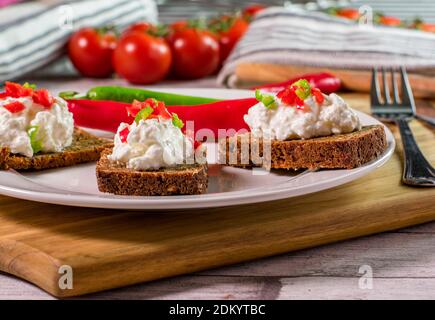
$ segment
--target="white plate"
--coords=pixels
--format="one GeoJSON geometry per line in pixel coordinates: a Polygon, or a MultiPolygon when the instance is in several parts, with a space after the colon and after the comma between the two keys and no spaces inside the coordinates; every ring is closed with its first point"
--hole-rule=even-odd
{"type": "MultiPolygon", "coordinates": [[[[262,172],[223,166],[215,164],[215,144],[207,145],[209,152],[209,189],[207,194],[190,196],[144,197],[117,196],[109,194],[100,193],[97,188],[94,163],[80,165],[72,167],[21,174],[9,171],[0,171],[0,194],[28,200],[72,206],[140,210],[164,210],[215,207],[261,202],[303,195],[335,187],[362,177],[384,164],[391,156],[395,147],[395,142],[392,133],[385,127],[388,144],[387,150],[381,157],[359,168],[348,170],[322,170],[314,172],[308,171],[296,173],[284,171],[273,171],[267,174],[261,174],[262,172]]],[[[186,94],[219,98],[225,99],[251,97],[253,92],[244,90],[208,89],[166,89],[162,90],[186,94]]],[[[365,114],[358,112],[363,125],[380,124],[377,120],[365,114]]]]}

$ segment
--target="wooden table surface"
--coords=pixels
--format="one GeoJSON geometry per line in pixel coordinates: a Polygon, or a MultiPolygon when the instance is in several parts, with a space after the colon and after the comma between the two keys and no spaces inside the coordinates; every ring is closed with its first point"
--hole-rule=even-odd
{"type": "MultiPolygon", "coordinates": [[[[387,299],[391,298],[416,299],[435,299],[435,222],[401,230],[291,253],[256,261],[153,282],[104,292],[81,297],[87,299],[121,299],[125,298],[148,299],[316,299],[320,298],[357,299],[387,299]],[[372,272],[373,278],[369,282],[364,281],[372,272]]],[[[32,285],[14,277],[0,273],[0,299],[54,299],[50,295],[32,285]]],[[[178,84],[176,86],[192,86],[210,87],[214,84],[213,79],[203,81],[178,84]]],[[[75,89],[92,85],[85,81],[68,83],[75,89]]],[[[48,81],[43,83],[37,81],[40,85],[50,87],[59,85],[48,81]]]]}

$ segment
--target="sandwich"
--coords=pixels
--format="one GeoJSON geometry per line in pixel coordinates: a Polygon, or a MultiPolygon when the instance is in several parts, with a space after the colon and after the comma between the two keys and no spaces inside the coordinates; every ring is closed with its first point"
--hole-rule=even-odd
{"type": "Polygon", "coordinates": [[[177,115],[169,112],[163,103],[154,99],[148,99],[143,102],[134,101],[127,111],[135,120],[130,123],[121,123],[115,136],[114,147],[106,149],[97,164],[96,171],[99,191],[119,195],[148,196],[189,195],[206,193],[208,184],[207,165],[205,154],[205,148],[200,145],[196,145],[191,138],[186,136],[182,131],[184,125],[177,115]]]}

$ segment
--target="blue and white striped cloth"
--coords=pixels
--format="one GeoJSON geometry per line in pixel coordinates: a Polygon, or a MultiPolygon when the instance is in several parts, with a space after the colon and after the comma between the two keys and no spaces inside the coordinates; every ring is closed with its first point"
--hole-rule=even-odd
{"type": "Polygon", "coordinates": [[[321,12],[315,12],[292,8],[273,7],[261,12],[252,23],[247,33],[238,44],[226,62],[218,77],[218,83],[229,85],[238,82],[235,73],[237,65],[244,63],[268,63],[281,65],[304,66],[311,66],[323,68],[354,69],[369,69],[375,66],[406,66],[409,70],[429,74],[435,74],[435,34],[414,30],[380,26],[361,25],[345,19],[334,17],[321,12]]]}
{"type": "Polygon", "coordinates": [[[42,3],[27,3],[11,6],[0,10],[0,82],[16,79],[46,65],[60,57],[64,52],[65,44],[72,33],[79,28],[87,26],[101,27],[107,25],[113,25],[121,29],[134,22],[141,21],[157,22],[157,6],[153,0],[74,0],[72,1],[57,1],[49,5],[42,3]]]}

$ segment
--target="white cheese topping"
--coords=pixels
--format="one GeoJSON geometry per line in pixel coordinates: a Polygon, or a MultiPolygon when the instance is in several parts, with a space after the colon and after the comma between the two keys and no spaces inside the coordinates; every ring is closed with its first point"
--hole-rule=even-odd
{"type": "Polygon", "coordinates": [[[317,104],[312,96],[308,97],[304,102],[306,107],[302,110],[297,109],[296,106],[289,106],[282,103],[279,98],[275,97],[277,104],[277,108],[266,108],[261,102],[250,108],[244,118],[246,122],[255,136],[263,136],[272,139],[282,140],[295,139],[308,139],[313,137],[326,136],[334,134],[347,133],[361,129],[361,122],[356,114],[347,104],[342,98],[335,94],[331,94],[328,96],[324,95],[324,101],[321,105],[317,104]]]}
{"type": "Polygon", "coordinates": [[[155,170],[166,167],[172,167],[186,162],[186,159],[193,159],[194,154],[193,143],[182,132],[178,127],[174,126],[171,119],[167,120],[160,118],[159,119],[153,118],[154,119],[142,120],[137,124],[134,122],[130,126],[126,123],[121,123],[115,136],[115,143],[112,154],[108,156],[110,160],[120,162],[126,164],[127,168],[138,170],[155,170]],[[120,134],[125,128],[129,128],[129,132],[126,142],[122,142],[120,134]]]}
{"type": "Polygon", "coordinates": [[[62,98],[57,98],[49,110],[38,104],[34,103],[31,97],[11,98],[10,97],[0,101],[0,147],[8,147],[12,153],[32,157],[34,154],[28,133],[28,129],[32,126],[38,126],[36,137],[41,143],[42,152],[60,152],[66,147],[71,146],[74,128],[73,114],[68,111],[67,104],[62,98]],[[26,108],[18,113],[12,113],[2,106],[17,101],[21,102],[26,108]]]}

